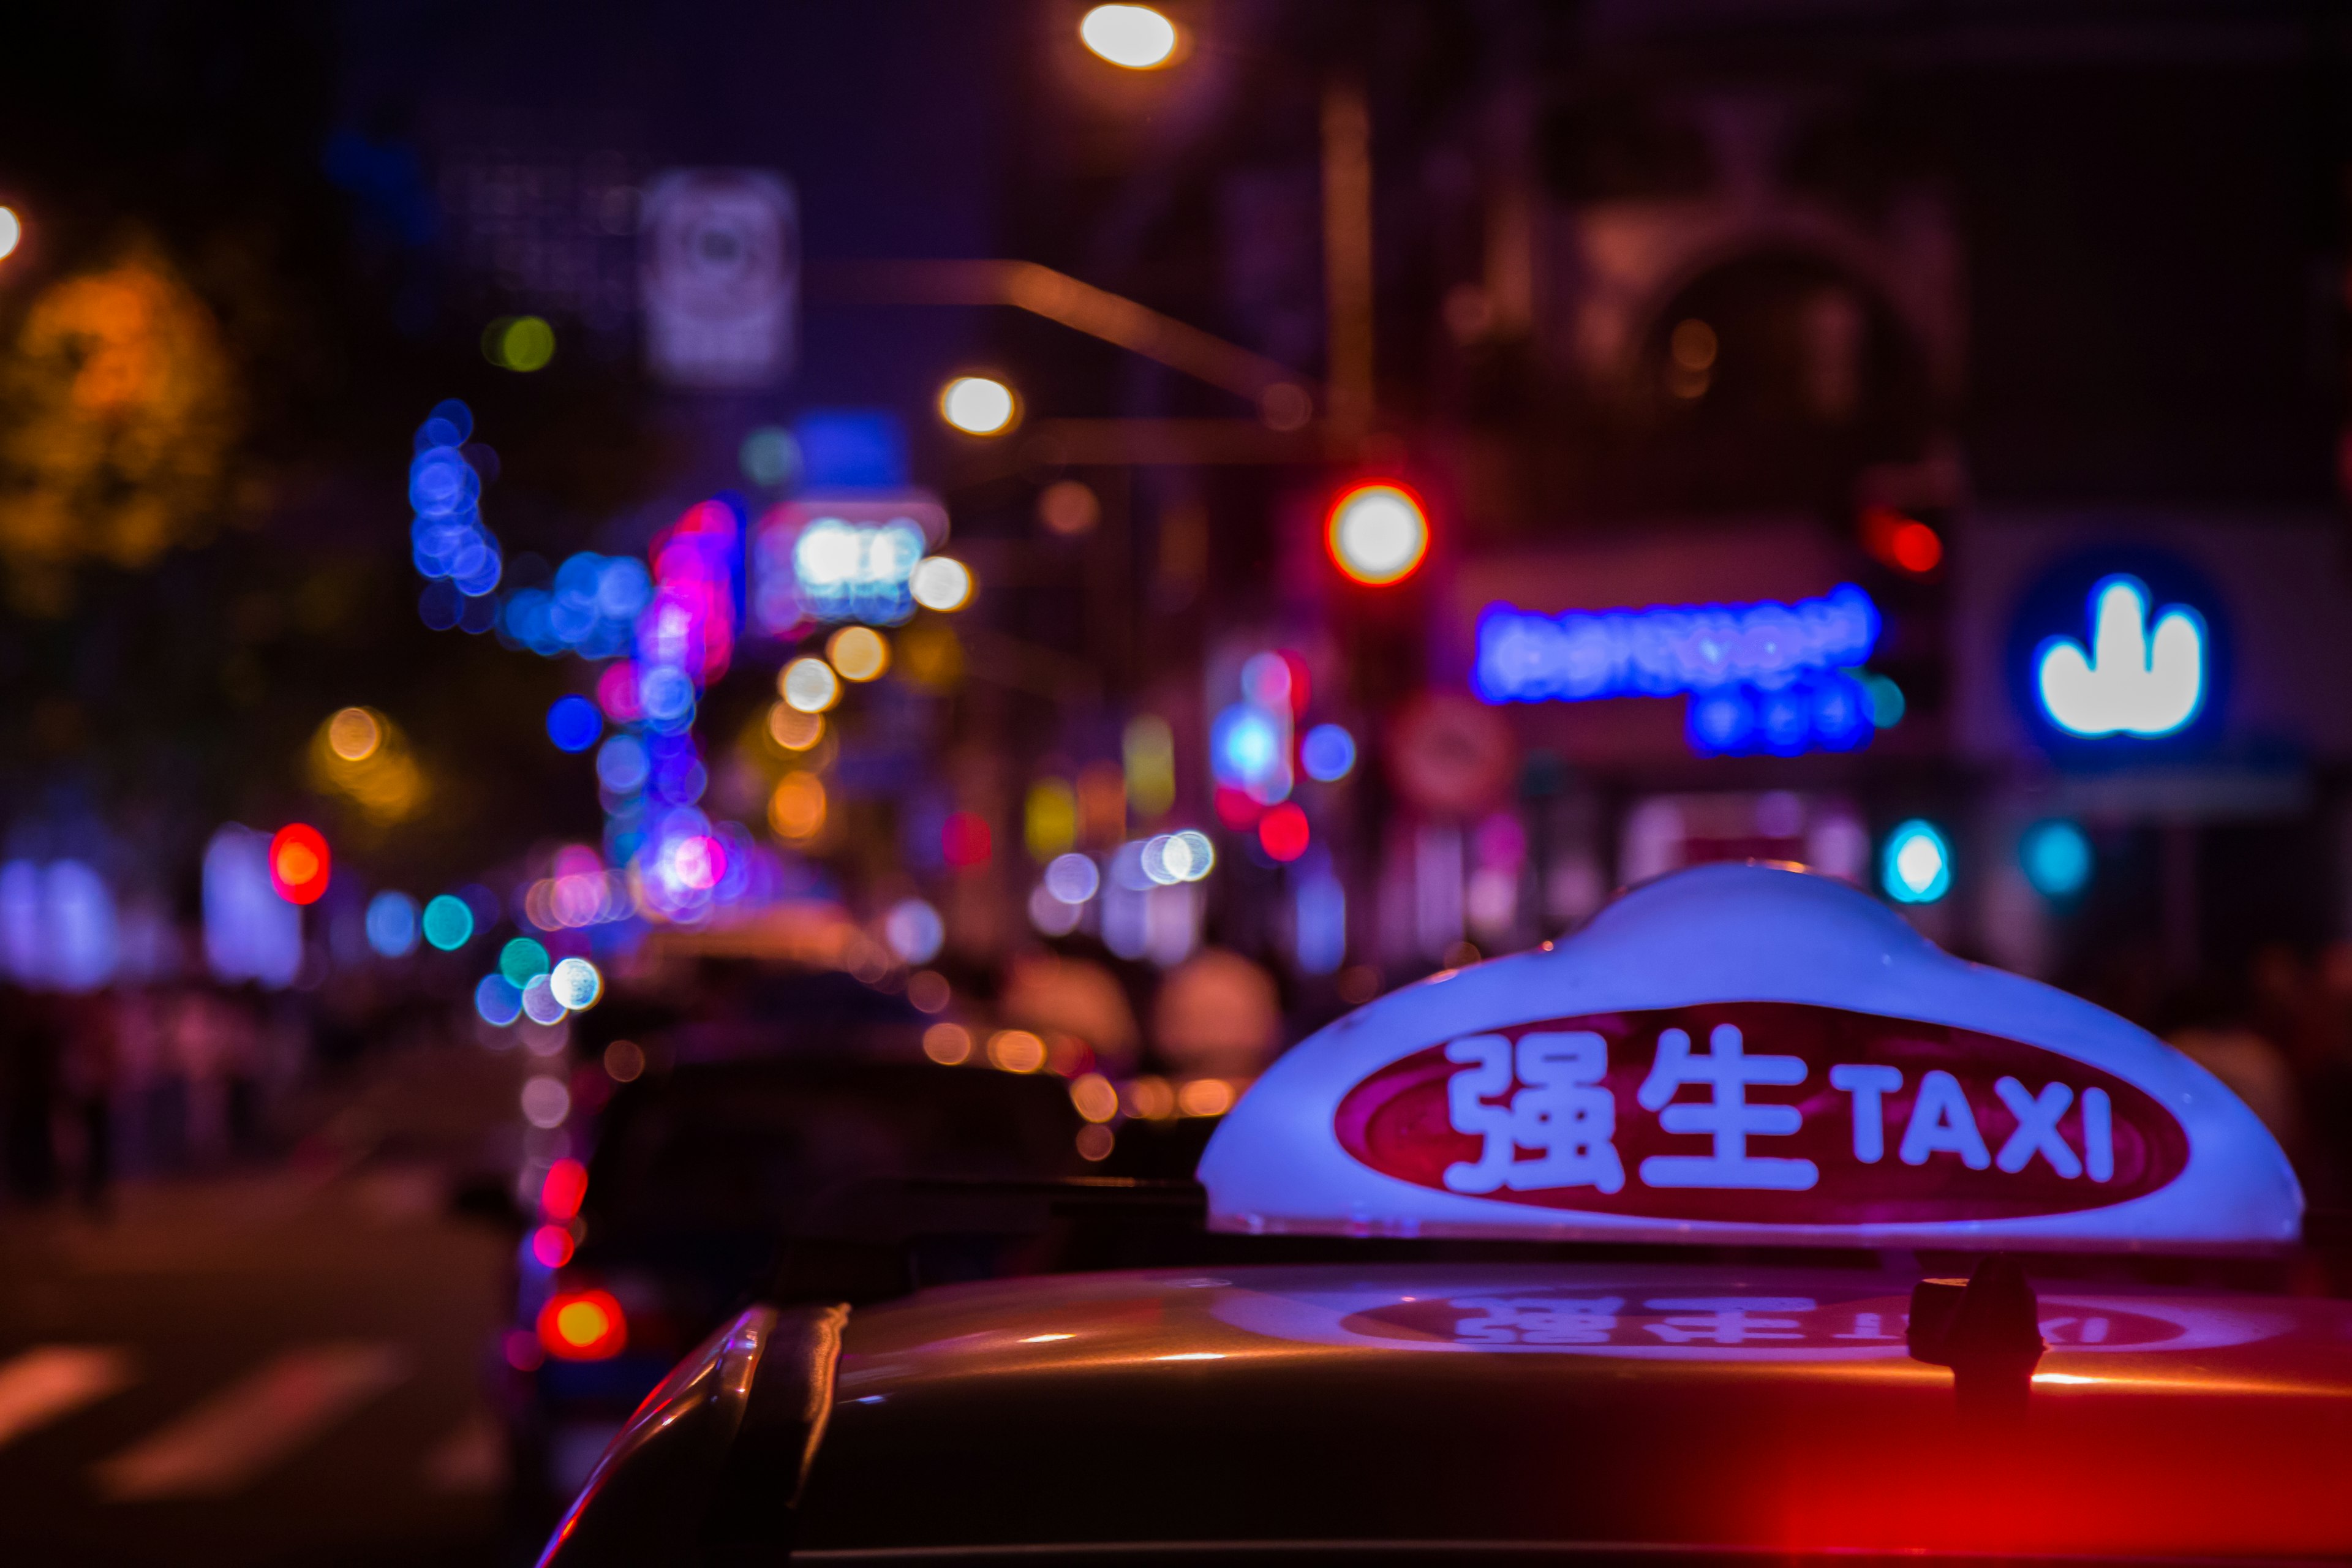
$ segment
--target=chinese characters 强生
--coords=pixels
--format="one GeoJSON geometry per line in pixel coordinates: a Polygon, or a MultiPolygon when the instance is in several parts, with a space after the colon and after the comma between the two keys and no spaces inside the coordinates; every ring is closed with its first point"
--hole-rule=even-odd
{"type": "MultiPolygon", "coordinates": [[[[1469,1034],[1447,1044],[1444,1057],[1460,1067],[1446,1086],[1452,1130],[1482,1139],[1478,1157],[1449,1165],[1443,1181],[1454,1192],[1472,1194],[1588,1186],[1606,1194],[1623,1190],[1627,1173],[1616,1146],[1618,1105],[1607,1080],[1610,1044],[1598,1032],[1529,1030],[1514,1040],[1499,1033],[1469,1034]]],[[[1659,1033],[1651,1067],[1633,1097],[1638,1109],[1654,1114],[1663,1132],[1708,1137],[1709,1152],[1649,1155],[1635,1173],[1647,1187],[1803,1191],[1821,1179],[1814,1159],[1751,1152],[1750,1139],[1786,1138],[1801,1131],[1805,1114],[1797,1104],[1749,1102],[1750,1088],[1801,1086],[1811,1070],[1800,1056],[1749,1054],[1741,1029],[1727,1022],[1709,1030],[1706,1052],[1696,1052],[1688,1031],[1671,1026],[1659,1033]],[[1677,1100],[1685,1086],[1705,1089],[1705,1100],[1677,1100]]],[[[2059,1121],[2079,1099],[2073,1086],[2055,1080],[2032,1092],[2012,1076],[1998,1079],[1993,1090],[2017,1123],[1997,1152],[1990,1148],[1964,1088],[1948,1070],[1922,1073],[1894,1152],[1902,1163],[1916,1167],[1948,1153],[1969,1169],[2021,1173],[2038,1157],[2060,1178],[2107,1182],[2114,1174],[2112,1107],[2107,1091],[2094,1086],[2080,1091],[2081,1152],[2060,1131],[2059,1121]]],[[[1851,1105],[1853,1160],[1873,1165],[1886,1158],[1888,1102],[1906,1087],[1903,1069],[1885,1064],[1838,1063],[1826,1075],[1851,1105]]]]}

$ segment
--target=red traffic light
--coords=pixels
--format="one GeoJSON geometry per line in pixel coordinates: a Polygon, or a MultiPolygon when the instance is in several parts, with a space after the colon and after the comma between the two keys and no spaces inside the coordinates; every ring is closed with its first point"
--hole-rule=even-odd
{"type": "Polygon", "coordinates": [[[1886,506],[1866,507],[1862,517],[1862,541],[1866,551],[1882,563],[1914,575],[1928,575],[1941,563],[1945,551],[1942,538],[1931,525],[1886,506]]]}
{"type": "Polygon", "coordinates": [[[1334,563],[1350,580],[1378,587],[1400,582],[1413,573],[1426,555],[1430,537],[1426,511],[1420,497],[1403,485],[1385,480],[1355,485],[1334,501],[1327,521],[1327,546],[1334,563]]]}
{"type": "Polygon", "coordinates": [[[282,899],[298,905],[309,905],[322,898],[330,881],[331,854],[322,835],[315,828],[299,822],[281,828],[272,838],[268,860],[273,888],[282,899]]]}

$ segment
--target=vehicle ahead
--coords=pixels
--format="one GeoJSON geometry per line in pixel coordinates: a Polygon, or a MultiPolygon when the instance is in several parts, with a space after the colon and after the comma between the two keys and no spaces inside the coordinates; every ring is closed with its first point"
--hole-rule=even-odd
{"type": "MultiPolygon", "coordinates": [[[[684,1352],[758,1295],[774,1275],[780,1244],[803,1230],[827,1194],[877,1177],[981,1180],[1049,1178],[1084,1166],[1074,1142],[1080,1122],[1060,1081],[998,1073],[948,1073],[930,1064],[767,1057],[688,1063],[655,1070],[621,1088],[606,1109],[591,1161],[552,1172],[541,1210],[561,1216],[551,1258],[535,1255],[539,1233],[525,1240],[506,1400],[522,1486],[547,1491],[550,1514],[572,1496],[621,1423],[684,1352]]],[[[993,1258],[968,1265],[947,1252],[928,1258],[928,1278],[952,1279],[984,1275],[993,1258]]]]}
{"type": "Polygon", "coordinates": [[[1664,879],[1622,898],[1570,942],[1412,986],[1338,1022],[1280,1061],[1217,1131],[1192,1193],[1107,1184],[900,1190],[913,1215],[868,1237],[876,1253],[960,1217],[975,1237],[1037,1231],[1076,1265],[1159,1249],[1171,1266],[1008,1278],[866,1300],[841,1237],[790,1257],[769,1304],[743,1313],[649,1397],[567,1514],[542,1562],[1090,1563],[1233,1559],[1903,1555],[2233,1560],[2352,1552],[2352,1308],[2299,1293],[2301,1195],[2275,1143],[2218,1081],[2125,1022],[2042,985],[1949,959],[1851,889],[1785,869],[1718,866],[1664,879]]]}

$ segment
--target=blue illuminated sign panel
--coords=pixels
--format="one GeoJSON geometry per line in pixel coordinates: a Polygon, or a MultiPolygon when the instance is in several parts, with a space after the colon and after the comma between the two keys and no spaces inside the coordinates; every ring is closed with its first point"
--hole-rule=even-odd
{"type": "Polygon", "coordinates": [[[2008,637],[2008,679],[2013,700],[2042,744],[2053,753],[2091,764],[2192,754],[2218,737],[2231,667],[2231,644],[2218,596],[2202,574],[2168,552],[2123,543],[2065,559],[2046,571],[2022,596],[2008,637]]]}
{"type": "Polygon", "coordinates": [[[1538,614],[1498,604],[1487,607],[1478,622],[1473,686],[1486,702],[1579,701],[1617,697],[1690,695],[1686,736],[1698,752],[1793,754],[1812,749],[1846,750],[1865,744],[1872,731],[1870,698],[1848,669],[1868,658],[1882,629],[1879,610],[1862,588],[1847,584],[1821,597],[1796,601],[1538,614]]]}
{"type": "Polygon", "coordinates": [[[2078,639],[2054,636],[2037,648],[2034,675],[2038,700],[2051,721],[2072,734],[2090,738],[2121,734],[2153,738],[2178,732],[2194,718],[2204,700],[2207,637],[2202,616],[2188,606],[2176,605],[2152,615],[2147,585],[2127,574],[2105,578],[2093,589],[2089,612],[2090,648],[2078,639]]]}

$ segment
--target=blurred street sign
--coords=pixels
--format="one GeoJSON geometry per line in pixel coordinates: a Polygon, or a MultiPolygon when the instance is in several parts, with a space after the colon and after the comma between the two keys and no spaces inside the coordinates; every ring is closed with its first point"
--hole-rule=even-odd
{"type": "Polygon", "coordinates": [[[641,287],[648,369],[660,380],[679,387],[722,389],[772,386],[789,371],[794,353],[800,264],[796,204],[791,185],[773,174],[758,170],[705,169],[667,171],[650,182],[646,199],[641,287]]]}

